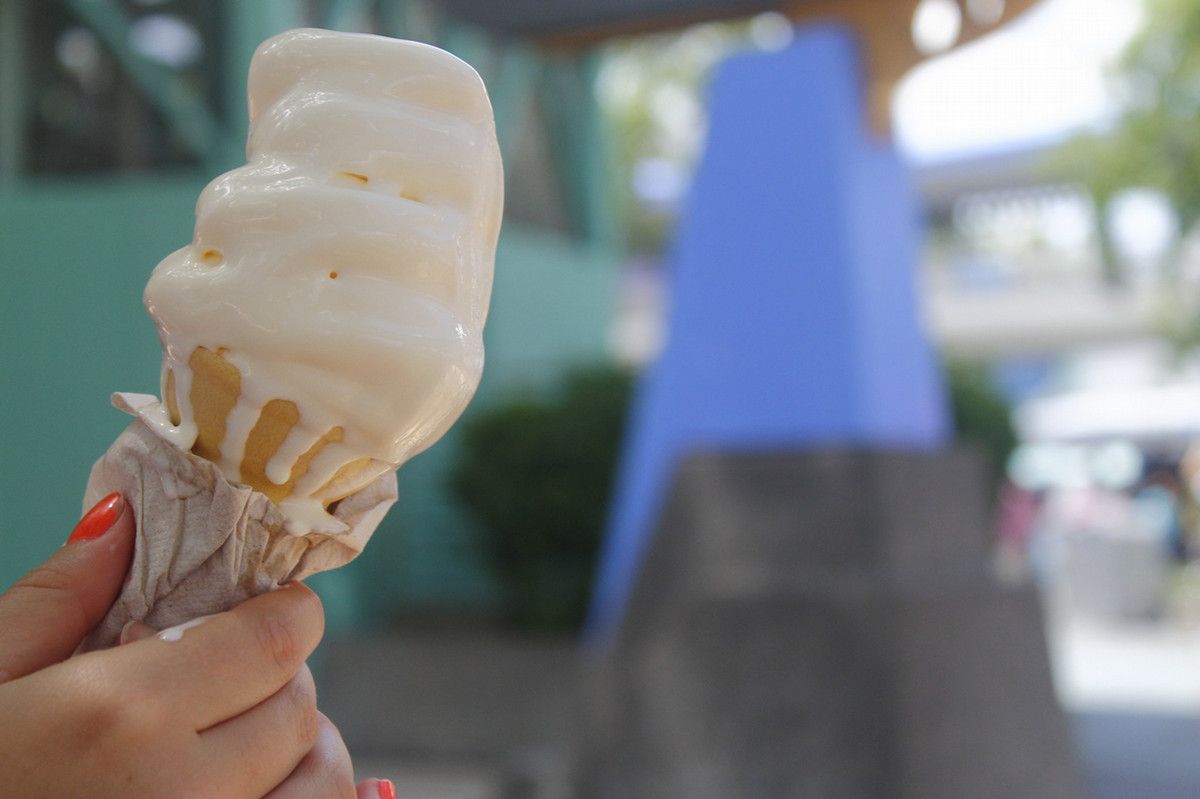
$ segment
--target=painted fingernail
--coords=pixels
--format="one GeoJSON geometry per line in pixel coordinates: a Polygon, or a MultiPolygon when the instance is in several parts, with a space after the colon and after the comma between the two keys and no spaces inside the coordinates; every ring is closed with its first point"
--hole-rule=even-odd
{"type": "Polygon", "coordinates": [[[118,644],[123,645],[129,643],[130,638],[129,638],[131,629],[138,623],[136,620],[129,620],[122,628],[119,635],[118,644]]]}
{"type": "Polygon", "coordinates": [[[379,799],[396,799],[395,788],[391,780],[385,779],[380,779],[377,783],[377,787],[379,799]]]}
{"type": "Polygon", "coordinates": [[[101,536],[109,530],[120,516],[125,506],[125,501],[120,493],[112,493],[104,498],[85,514],[78,523],[69,537],[67,543],[92,540],[101,536]]]}

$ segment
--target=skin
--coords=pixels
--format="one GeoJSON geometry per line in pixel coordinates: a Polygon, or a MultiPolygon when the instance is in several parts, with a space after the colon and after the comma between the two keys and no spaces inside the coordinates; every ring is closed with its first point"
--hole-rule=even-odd
{"type": "Polygon", "coordinates": [[[314,592],[297,583],[252,599],[185,632],[178,641],[162,641],[145,625],[132,626],[122,635],[122,647],[70,657],[80,642],[112,605],[132,555],[134,524],[127,506],[110,529],[98,538],[70,543],[0,596],[0,751],[0,796],[22,799],[26,797],[208,797],[298,799],[305,797],[372,799],[378,795],[375,779],[354,786],[350,757],[334,725],[317,710],[315,688],[305,661],[323,633],[323,609],[314,592]]]}

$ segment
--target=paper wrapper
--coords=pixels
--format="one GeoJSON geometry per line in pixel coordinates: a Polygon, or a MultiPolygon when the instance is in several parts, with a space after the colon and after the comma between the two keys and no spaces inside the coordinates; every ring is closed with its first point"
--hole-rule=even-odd
{"type": "MultiPolygon", "coordinates": [[[[388,472],[358,492],[338,502],[332,513],[350,528],[345,533],[296,535],[286,532],[281,512],[264,494],[229,482],[213,463],[179,449],[159,436],[139,417],[127,428],[92,468],[82,505],[87,509],[111,492],[120,492],[131,505],[138,530],[131,568],[114,606],[81,645],[82,652],[114,645],[127,621],[138,620],[158,629],[229,609],[251,597],[271,590],[284,582],[342,566],[357,557],[397,496],[396,473],[388,472]]],[[[133,415],[158,401],[146,395],[116,394],[112,404],[133,415]]]]}

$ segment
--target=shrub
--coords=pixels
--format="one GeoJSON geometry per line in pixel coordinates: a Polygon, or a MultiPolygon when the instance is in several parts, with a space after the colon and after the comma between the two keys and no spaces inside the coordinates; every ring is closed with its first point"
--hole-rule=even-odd
{"type": "Polygon", "coordinates": [[[632,388],[631,374],[616,367],[603,366],[570,373],[559,396],[547,399],[527,397],[484,411],[465,423],[463,455],[452,477],[452,490],[481,523],[482,546],[490,567],[505,590],[510,619],[522,628],[560,631],[578,629],[586,612],[616,469],[619,450],[632,388]]]}
{"type": "Polygon", "coordinates": [[[1004,477],[1008,458],[1017,443],[1017,436],[1011,420],[1011,408],[996,387],[987,367],[982,362],[952,361],[946,365],[947,383],[950,396],[955,434],[959,441],[971,444],[978,448],[988,464],[993,482],[998,484],[1004,477]]]}

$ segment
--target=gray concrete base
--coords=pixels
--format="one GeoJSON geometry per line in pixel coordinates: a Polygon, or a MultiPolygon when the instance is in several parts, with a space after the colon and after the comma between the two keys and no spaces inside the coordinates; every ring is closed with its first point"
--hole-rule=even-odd
{"type": "Polygon", "coordinates": [[[698,456],[682,466],[633,595],[621,634],[598,673],[592,716],[596,721],[583,778],[591,796],[714,799],[805,797],[933,799],[1057,799],[1081,795],[1068,727],[1054,696],[1039,604],[1031,590],[1002,589],[988,577],[978,468],[969,454],[839,453],[698,456]]]}

